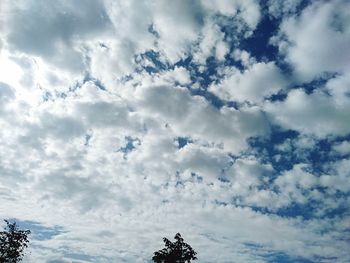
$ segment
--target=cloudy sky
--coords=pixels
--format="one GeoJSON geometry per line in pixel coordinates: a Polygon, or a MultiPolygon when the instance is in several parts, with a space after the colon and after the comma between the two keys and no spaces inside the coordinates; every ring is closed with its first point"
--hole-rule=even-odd
{"type": "Polygon", "coordinates": [[[30,248],[24,262],[64,263],[103,262],[150,262],[153,252],[163,247],[162,237],[172,238],[177,232],[198,252],[198,263],[264,262],[350,262],[350,85],[350,1],[260,0],[133,1],[91,0],[77,1],[59,0],[1,0],[0,9],[0,219],[15,219],[21,227],[32,229],[30,248]]]}

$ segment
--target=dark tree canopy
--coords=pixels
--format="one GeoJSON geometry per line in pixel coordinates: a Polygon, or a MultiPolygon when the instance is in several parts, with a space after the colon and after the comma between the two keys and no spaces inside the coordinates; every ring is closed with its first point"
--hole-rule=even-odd
{"type": "Polygon", "coordinates": [[[16,222],[12,223],[11,224],[8,220],[4,220],[7,225],[4,231],[0,231],[0,263],[16,263],[22,260],[24,254],[24,250],[28,245],[29,241],[27,236],[30,234],[30,230],[22,230],[18,229],[16,222]]]}
{"type": "Polygon", "coordinates": [[[154,256],[152,258],[153,261],[157,263],[188,263],[192,261],[190,260],[196,260],[197,258],[195,255],[197,254],[192,248],[189,244],[185,243],[183,239],[180,234],[181,233],[177,233],[174,238],[176,240],[175,242],[171,242],[171,241],[164,237],[163,240],[165,244],[165,248],[162,249],[158,251],[154,252],[154,256]]]}

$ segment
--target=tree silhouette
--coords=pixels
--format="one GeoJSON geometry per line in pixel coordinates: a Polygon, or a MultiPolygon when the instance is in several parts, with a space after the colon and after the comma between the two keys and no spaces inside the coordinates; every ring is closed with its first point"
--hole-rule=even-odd
{"type": "Polygon", "coordinates": [[[0,263],[16,263],[22,260],[24,254],[24,250],[28,245],[29,241],[27,236],[30,234],[30,230],[19,230],[16,223],[17,222],[11,223],[7,220],[4,220],[7,225],[4,231],[0,231],[0,263]]]}
{"type": "Polygon", "coordinates": [[[189,244],[185,243],[180,233],[177,233],[174,238],[176,240],[175,242],[171,242],[171,241],[164,237],[163,240],[165,244],[165,248],[162,249],[158,251],[154,252],[154,256],[152,258],[153,261],[157,263],[188,263],[192,261],[190,260],[196,260],[197,258],[195,255],[197,254],[192,248],[189,244]]]}

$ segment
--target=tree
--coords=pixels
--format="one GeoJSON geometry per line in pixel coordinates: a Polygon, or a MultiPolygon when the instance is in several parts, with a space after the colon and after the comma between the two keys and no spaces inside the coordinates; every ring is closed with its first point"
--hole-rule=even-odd
{"type": "Polygon", "coordinates": [[[28,235],[31,233],[30,230],[22,230],[18,229],[16,222],[11,223],[7,220],[4,220],[7,225],[4,231],[0,231],[0,263],[16,263],[22,260],[24,253],[24,249],[28,247],[29,240],[28,239],[28,235]]]}
{"type": "Polygon", "coordinates": [[[157,263],[188,263],[192,261],[190,260],[196,260],[197,258],[195,255],[197,254],[192,248],[189,244],[185,243],[180,233],[177,233],[174,238],[176,240],[175,242],[171,242],[171,241],[164,237],[163,240],[165,244],[165,248],[162,249],[158,251],[154,252],[154,256],[152,258],[153,261],[157,263]]]}

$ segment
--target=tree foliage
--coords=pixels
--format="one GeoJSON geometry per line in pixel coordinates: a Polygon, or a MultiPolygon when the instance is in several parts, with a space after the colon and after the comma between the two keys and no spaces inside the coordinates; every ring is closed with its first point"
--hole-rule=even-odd
{"type": "Polygon", "coordinates": [[[30,234],[30,230],[20,230],[17,226],[16,222],[11,223],[7,220],[4,220],[7,225],[4,231],[0,231],[0,263],[16,263],[22,260],[24,253],[25,248],[27,248],[29,243],[28,236],[30,234]]]}
{"type": "Polygon", "coordinates": [[[163,240],[165,244],[165,248],[162,249],[158,251],[154,252],[154,256],[152,258],[153,261],[157,263],[182,263],[191,262],[191,260],[196,260],[197,258],[195,255],[197,254],[192,248],[189,244],[185,243],[183,238],[182,238],[180,233],[177,233],[174,238],[176,240],[175,242],[171,242],[171,241],[164,237],[163,240]]]}

